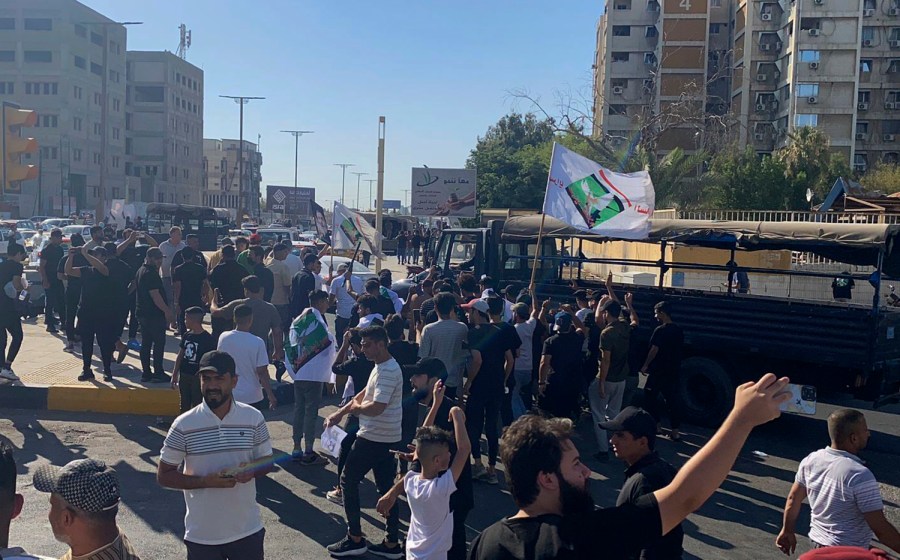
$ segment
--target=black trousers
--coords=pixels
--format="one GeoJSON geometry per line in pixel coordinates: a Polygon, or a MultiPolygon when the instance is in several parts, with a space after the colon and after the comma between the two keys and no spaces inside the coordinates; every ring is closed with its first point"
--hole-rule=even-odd
{"type": "Polygon", "coordinates": [[[54,327],[59,324],[55,313],[59,314],[59,321],[66,321],[66,312],[65,289],[61,280],[56,279],[51,281],[49,286],[45,291],[45,325],[54,327]]]}
{"type": "Polygon", "coordinates": [[[233,322],[231,320],[227,319],[212,317],[211,320],[211,327],[212,333],[211,333],[217,343],[220,335],[228,330],[232,330],[233,326],[233,322]]]}
{"type": "Polygon", "coordinates": [[[481,435],[484,431],[488,444],[488,464],[493,467],[496,463],[499,451],[499,423],[500,409],[503,399],[502,395],[489,396],[477,394],[470,394],[466,403],[466,427],[472,447],[472,458],[479,463],[481,456],[481,435]]]}
{"type": "Polygon", "coordinates": [[[264,560],[264,546],[265,528],[258,532],[233,542],[220,545],[204,545],[184,540],[187,550],[187,560],[264,560]]]}
{"type": "Polygon", "coordinates": [[[671,428],[675,430],[679,429],[681,424],[681,418],[677,407],[673,406],[674,398],[675,384],[671,381],[675,374],[661,373],[656,374],[650,374],[644,388],[644,408],[655,418],[657,422],[661,422],[664,413],[668,414],[670,420],[671,428]]]}
{"type": "Polygon", "coordinates": [[[128,340],[135,339],[138,331],[139,322],[136,313],[136,291],[129,294],[129,307],[127,320],[128,324],[128,340]]]}
{"type": "Polygon", "coordinates": [[[140,323],[140,327],[142,334],[141,348],[140,355],[143,377],[149,377],[153,375],[164,376],[163,360],[165,347],[167,322],[164,317],[160,318],[141,318],[140,323]],[[153,369],[151,370],[151,352],[153,369]]]}
{"type": "MultiPolygon", "coordinates": [[[[392,452],[399,442],[389,443],[373,442],[357,436],[350,450],[340,481],[343,496],[344,508],[348,526],[348,534],[355,536],[362,536],[359,485],[369,471],[373,471],[378,494],[383,495],[392,487],[397,471],[397,462],[392,452]]],[[[399,508],[396,502],[389,512],[386,522],[385,541],[397,544],[399,535],[399,508]]]]}
{"type": "Polygon", "coordinates": [[[0,325],[0,352],[2,360],[2,366],[11,366],[20,349],[24,337],[21,320],[17,317],[13,317],[12,319],[7,321],[6,324],[0,325]],[[7,349],[7,331],[12,339],[7,349]]]}
{"type": "Polygon", "coordinates": [[[78,319],[79,333],[82,337],[81,345],[83,364],[83,371],[89,372],[91,368],[95,336],[99,347],[104,373],[110,372],[113,353],[115,348],[115,344],[119,337],[122,325],[119,317],[110,316],[108,317],[79,315],[78,319]]]}
{"type": "Polygon", "coordinates": [[[347,318],[346,319],[336,315],[335,320],[335,327],[336,341],[337,345],[342,344],[344,334],[350,325],[351,319],[347,318]]]}
{"type": "Polygon", "coordinates": [[[75,321],[79,307],[81,292],[81,285],[80,281],[74,281],[70,279],[66,290],[65,301],[65,331],[68,342],[74,342],[76,333],[75,330],[75,321]]]}
{"type": "Polygon", "coordinates": [[[466,508],[456,508],[452,511],[453,519],[453,523],[452,544],[447,556],[447,560],[465,560],[467,556],[467,546],[465,522],[470,509],[466,508]]]}
{"type": "Polygon", "coordinates": [[[179,377],[180,411],[183,413],[201,404],[202,400],[202,395],[200,385],[199,375],[186,373],[182,372],[179,377]]]}

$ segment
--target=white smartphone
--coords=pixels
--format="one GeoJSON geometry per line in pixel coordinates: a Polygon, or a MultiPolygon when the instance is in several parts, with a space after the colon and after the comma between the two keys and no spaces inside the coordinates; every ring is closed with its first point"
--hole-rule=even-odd
{"type": "Polygon", "coordinates": [[[784,391],[789,392],[791,397],[780,405],[780,411],[798,414],[813,415],[816,413],[817,392],[815,386],[807,385],[790,384],[785,387],[784,391]]]}

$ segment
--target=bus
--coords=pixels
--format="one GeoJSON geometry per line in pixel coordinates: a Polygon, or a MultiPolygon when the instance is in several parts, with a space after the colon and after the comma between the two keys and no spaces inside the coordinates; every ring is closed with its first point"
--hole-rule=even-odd
{"type": "Polygon", "coordinates": [[[232,220],[229,210],[218,208],[180,204],[158,203],[149,203],[146,210],[147,217],[146,224],[154,238],[158,241],[162,241],[168,238],[169,229],[173,226],[181,227],[184,235],[194,233],[200,238],[200,251],[215,251],[218,247],[218,238],[228,234],[232,220]]]}

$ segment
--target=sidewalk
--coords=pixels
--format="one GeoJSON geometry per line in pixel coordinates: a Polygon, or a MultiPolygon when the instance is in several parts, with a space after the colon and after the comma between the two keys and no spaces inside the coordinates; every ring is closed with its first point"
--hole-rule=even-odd
{"type": "MultiPolygon", "coordinates": [[[[94,345],[93,368],[96,379],[89,382],[80,382],[76,379],[82,370],[80,344],[76,344],[76,353],[72,354],[63,351],[65,335],[47,333],[41,317],[23,322],[24,342],[13,366],[21,381],[15,382],[0,379],[0,408],[23,408],[70,411],[141,414],[172,417],[179,413],[179,394],[166,383],[140,383],[141,371],[138,353],[130,349],[123,364],[112,363],[113,382],[102,382],[102,370],[98,346],[94,345]]],[[[178,350],[179,339],[170,332],[166,342],[165,371],[171,373],[178,350]]],[[[123,332],[123,342],[127,342],[127,332],[123,332]]]]}

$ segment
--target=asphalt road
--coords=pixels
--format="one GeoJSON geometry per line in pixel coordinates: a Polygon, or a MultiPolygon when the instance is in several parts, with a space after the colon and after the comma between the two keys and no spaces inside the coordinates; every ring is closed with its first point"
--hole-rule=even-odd
{"type": "MultiPolygon", "coordinates": [[[[25,546],[31,552],[57,557],[65,553],[65,546],[55,541],[47,521],[48,497],[35,491],[29,480],[36,467],[48,461],[60,465],[77,458],[90,457],[106,461],[118,471],[124,499],[119,523],[144,558],[163,559],[185,558],[182,538],[184,506],[180,493],[159,488],[154,475],[164,433],[150,417],[6,410],[0,419],[0,434],[16,447],[19,466],[19,488],[26,500],[23,515],[12,523],[10,544],[25,546]]],[[[836,405],[820,403],[816,417],[787,416],[754,432],[731,473],[718,492],[685,522],[687,558],[720,558],[757,560],[783,558],[772,544],[780,526],[781,510],[799,461],[808,453],[828,443],[824,419],[836,405]]],[[[334,465],[306,467],[288,463],[283,469],[258,482],[258,499],[267,532],[266,548],[269,559],[328,558],[322,547],[341,538],[345,530],[341,508],[327,501],[324,496],[336,480],[334,465]]],[[[900,469],[895,468],[900,452],[900,406],[890,412],[867,412],[872,438],[864,457],[881,483],[889,519],[900,526],[900,469]]],[[[622,481],[622,466],[615,460],[601,466],[590,457],[595,449],[587,422],[582,422],[578,446],[595,472],[593,491],[599,505],[612,505],[622,481]]],[[[515,510],[503,482],[495,488],[476,482],[476,508],[467,520],[470,539],[489,524],[515,510]]],[[[679,466],[706,441],[710,431],[687,426],[684,443],[676,444],[662,439],[658,447],[663,456],[679,466]]],[[[267,414],[275,447],[285,452],[291,449],[290,411],[286,408],[267,414]]],[[[377,497],[371,480],[362,490],[364,530],[370,539],[379,540],[381,523],[374,507],[377,497]]],[[[804,509],[799,525],[803,534],[808,526],[808,508],[804,509]]],[[[800,552],[810,548],[806,537],[801,537],[800,552]]],[[[832,399],[835,404],[861,404],[841,399],[832,399]]],[[[403,505],[404,531],[409,512],[403,505]]]]}

